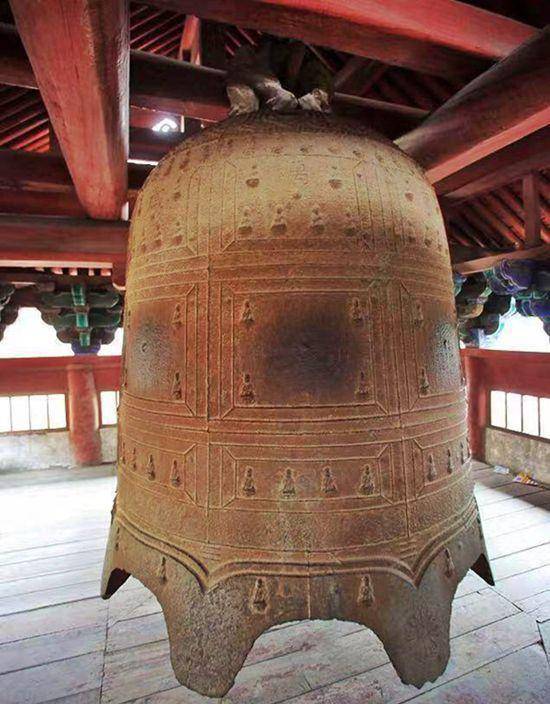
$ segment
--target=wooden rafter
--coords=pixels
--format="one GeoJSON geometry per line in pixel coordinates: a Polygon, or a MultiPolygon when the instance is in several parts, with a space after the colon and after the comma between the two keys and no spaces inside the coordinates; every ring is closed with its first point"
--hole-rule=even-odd
{"type": "Polygon", "coordinates": [[[484,241],[488,242],[492,248],[501,248],[510,246],[510,244],[520,246],[520,243],[516,241],[513,237],[502,237],[501,233],[495,231],[487,221],[479,215],[477,211],[473,208],[469,202],[461,208],[460,213],[464,223],[468,223],[471,228],[476,231],[482,236],[484,241]]]}
{"type": "MultiPolygon", "coordinates": [[[[462,214],[460,214],[448,219],[449,225],[451,228],[458,227],[459,231],[464,234],[467,239],[471,244],[483,247],[484,245],[486,248],[486,243],[488,240],[486,236],[472,225],[462,214]]],[[[491,242],[492,247],[497,243],[491,242]]]]}
{"type": "Polygon", "coordinates": [[[366,95],[371,88],[386,71],[390,67],[387,65],[375,60],[371,60],[361,57],[354,56],[350,58],[342,68],[334,77],[334,86],[336,90],[340,90],[359,95],[366,95]]]}
{"type": "Polygon", "coordinates": [[[18,29],[31,63],[37,82],[71,174],[78,196],[91,217],[112,219],[120,217],[127,197],[128,119],[128,97],[129,53],[127,3],[123,0],[73,0],[68,3],[61,0],[10,0],[18,29]]]}
{"type": "Polygon", "coordinates": [[[173,10],[194,14],[200,17],[293,38],[435,75],[461,77],[474,75],[480,71],[484,60],[493,61],[506,56],[535,32],[534,28],[507,18],[455,0],[418,0],[414,3],[407,3],[400,0],[279,0],[154,0],[154,5],[173,10]]]}
{"type": "Polygon", "coordinates": [[[467,203],[487,224],[490,228],[499,234],[502,238],[517,247],[521,247],[523,243],[521,235],[523,228],[521,222],[515,222],[506,217],[498,217],[493,209],[489,207],[485,199],[475,199],[467,203]]]}

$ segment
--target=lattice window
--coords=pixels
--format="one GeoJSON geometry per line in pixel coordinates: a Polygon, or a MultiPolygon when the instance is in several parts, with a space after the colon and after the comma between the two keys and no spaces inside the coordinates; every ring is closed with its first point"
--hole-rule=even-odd
{"type": "Polygon", "coordinates": [[[66,429],[67,425],[66,398],[64,394],[47,394],[43,395],[20,395],[0,397],[0,433],[25,432],[43,430],[66,429]]]}
{"type": "Polygon", "coordinates": [[[550,398],[539,397],[531,395],[526,395],[496,390],[492,390],[490,397],[490,422],[492,426],[538,437],[550,439],[550,398]]]}
{"type": "Polygon", "coordinates": [[[102,426],[111,426],[117,424],[117,410],[119,402],[119,391],[100,391],[100,417],[102,426]]]}

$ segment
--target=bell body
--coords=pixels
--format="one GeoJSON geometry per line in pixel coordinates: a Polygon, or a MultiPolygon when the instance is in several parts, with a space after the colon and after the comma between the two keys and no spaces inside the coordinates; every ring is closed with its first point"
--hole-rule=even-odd
{"type": "Polygon", "coordinates": [[[256,114],[226,121],[186,140],[154,170],[140,194],[132,221],[125,315],[125,348],[119,430],[118,490],[104,572],[103,594],[108,597],[132,573],[154,592],[162,606],[169,631],[172,662],[179,681],[202,693],[219,697],[227,691],[257,636],[273,624],[299,619],[344,619],[367,624],[380,638],[403,681],[419,685],[440,675],[447,663],[450,605],[458,582],[472,565],[485,566],[485,552],[470,475],[465,406],[448,247],[437,199],[418,166],[385,139],[353,123],[325,116],[256,114]]]}

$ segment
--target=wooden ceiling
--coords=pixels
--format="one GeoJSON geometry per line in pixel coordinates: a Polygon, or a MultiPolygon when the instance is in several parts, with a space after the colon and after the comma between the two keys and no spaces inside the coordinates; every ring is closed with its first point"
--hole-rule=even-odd
{"type": "Polygon", "coordinates": [[[207,122],[223,119],[228,112],[223,83],[227,62],[241,44],[257,44],[263,32],[301,39],[335,75],[335,110],[353,114],[382,131],[423,164],[441,200],[457,269],[481,270],[503,254],[516,256],[549,256],[550,228],[550,32],[550,4],[532,0],[417,0],[412,4],[397,0],[153,0],[148,4],[110,0],[0,0],[0,272],[15,271],[15,267],[87,267],[92,272],[111,267],[123,269],[127,211],[151,167],[127,159],[156,160],[177,142],[207,122]],[[157,134],[149,128],[163,116],[186,117],[186,134],[157,134]]]}

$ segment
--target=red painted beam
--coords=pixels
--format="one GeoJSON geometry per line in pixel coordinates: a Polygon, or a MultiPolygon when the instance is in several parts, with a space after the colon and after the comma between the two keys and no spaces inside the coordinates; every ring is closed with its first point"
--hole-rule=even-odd
{"type": "MultiPolygon", "coordinates": [[[[225,72],[139,51],[131,51],[130,92],[130,101],[134,110],[143,109],[181,115],[203,121],[219,121],[227,116],[229,107],[224,86],[225,72]]],[[[339,112],[367,120],[373,128],[392,138],[415,126],[429,114],[426,110],[379,100],[375,100],[336,92],[335,99],[339,112]]],[[[0,82],[13,83],[14,79],[10,74],[10,63],[4,64],[0,56],[0,82]]],[[[24,50],[20,44],[18,52],[24,58],[24,50]]],[[[3,39],[2,28],[0,24],[0,46],[3,39]]],[[[28,72],[32,78],[32,68],[28,64],[28,72]]]]}
{"type": "Polygon", "coordinates": [[[462,89],[413,131],[399,138],[397,144],[423,165],[431,182],[436,184],[440,181],[497,151],[549,125],[550,117],[550,25],[537,35],[462,89]]]}
{"type": "Polygon", "coordinates": [[[126,256],[126,245],[129,226],[127,222],[55,217],[47,217],[0,214],[0,266],[63,266],[104,268],[124,264],[126,256]]]}
{"type": "MultiPolygon", "coordinates": [[[[12,188],[33,189],[72,193],[74,189],[72,179],[63,157],[52,154],[38,154],[21,150],[0,149],[0,188],[12,188]]],[[[127,179],[130,192],[138,190],[143,184],[152,167],[148,165],[129,163],[127,167],[128,174],[127,179]]]]}
{"type": "Polygon", "coordinates": [[[490,191],[512,182],[522,177],[527,173],[550,167],[550,126],[541,129],[471,164],[440,180],[434,184],[437,194],[456,201],[471,198],[484,192],[490,191]]]}
{"type": "MultiPolygon", "coordinates": [[[[18,213],[32,215],[51,215],[84,216],[85,212],[77,197],[69,172],[62,157],[54,154],[40,154],[27,152],[20,150],[0,149],[0,213],[18,213]]],[[[159,160],[183,136],[179,134],[177,141],[172,138],[163,139],[151,130],[136,130],[135,158],[159,160]]],[[[128,177],[129,187],[128,196],[131,211],[138,191],[143,184],[152,167],[148,165],[128,163],[128,177]]]]}
{"type": "Polygon", "coordinates": [[[0,32],[2,52],[2,57],[0,63],[0,81],[5,84],[35,89],[38,85],[35,77],[26,55],[22,50],[20,37],[15,27],[12,25],[0,23],[0,32]]]}
{"type": "Polygon", "coordinates": [[[208,121],[217,121],[227,116],[229,107],[224,88],[224,71],[198,66],[188,63],[139,51],[131,51],[131,72],[130,76],[131,100],[132,105],[180,114],[208,121]]]}
{"type": "Polygon", "coordinates": [[[76,196],[75,190],[64,192],[55,192],[35,190],[24,190],[17,187],[11,188],[0,187],[0,213],[39,215],[63,215],[80,218],[84,218],[86,214],[76,196]]]}
{"type": "MultiPolygon", "coordinates": [[[[135,50],[131,52],[131,64],[130,81],[132,106],[178,114],[206,121],[217,121],[227,116],[228,106],[224,85],[225,72],[215,69],[211,69],[135,50]]],[[[28,87],[37,87],[37,81],[16,31],[8,25],[0,25],[0,82],[28,87]]]]}
{"type": "MultiPolygon", "coordinates": [[[[133,106],[180,114],[203,120],[216,121],[225,117],[228,111],[228,104],[224,87],[224,72],[134,50],[131,54],[131,102],[133,106]]],[[[37,87],[37,82],[18,35],[13,27],[0,24],[0,83],[30,87],[37,87]]]]}
{"type": "Polygon", "coordinates": [[[454,78],[474,75],[482,70],[483,62],[498,60],[506,56],[535,33],[535,28],[456,0],[417,0],[412,3],[407,0],[281,0],[154,0],[154,5],[196,15],[200,17],[293,38],[435,75],[454,78]]]}
{"type": "Polygon", "coordinates": [[[9,188],[36,188],[42,190],[54,190],[58,192],[66,192],[74,190],[71,177],[64,160],[61,156],[46,154],[37,154],[20,150],[0,149],[0,187],[9,188]]]}
{"type": "MultiPolygon", "coordinates": [[[[143,52],[131,51],[131,103],[135,106],[177,113],[207,121],[218,121],[227,117],[229,106],[225,92],[224,81],[225,71],[194,65],[165,57],[161,57],[143,52]]],[[[400,134],[410,126],[418,123],[428,115],[427,111],[407,106],[340,93],[336,93],[334,98],[338,111],[368,120],[372,127],[392,136],[400,134]]]]}
{"type": "Polygon", "coordinates": [[[126,200],[128,144],[129,47],[127,3],[123,0],[10,0],[18,30],[31,63],[37,82],[71,174],[80,200],[91,217],[113,219],[120,217],[126,200]]]}
{"type": "Polygon", "coordinates": [[[84,357],[49,357],[5,359],[0,359],[0,395],[8,395],[46,393],[66,393],[68,389],[67,373],[69,366],[79,366],[92,369],[97,390],[118,390],[120,377],[121,357],[117,355],[105,356],[98,356],[91,355],[84,357]]]}
{"type": "Polygon", "coordinates": [[[500,390],[515,393],[550,397],[550,365],[547,353],[491,350],[475,348],[467,348],[460,351],[463,359],[472,358],[478,360],[484,367],[484,377],[485,383],[490,390],[500,390]]]}

